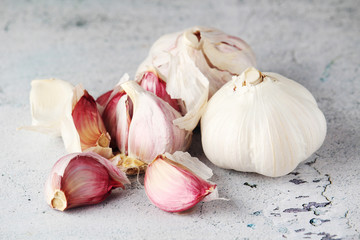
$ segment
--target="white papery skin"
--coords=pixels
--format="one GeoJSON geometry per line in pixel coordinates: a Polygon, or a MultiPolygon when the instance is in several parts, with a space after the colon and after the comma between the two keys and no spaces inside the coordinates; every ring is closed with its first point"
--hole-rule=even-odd
{"type": "Polygon", "coordinates": [[[57,79],[44,79],[42,80],[34,80],[31,82],[30,101],[32,120],[32,126],[21,127],[21,129],[31,130],[49,134],[56,136],[61,136],[61,122],[65,113],[66,109],[66,105],[73,95],[73,91],[74,87],[73,85],[65,81],[57,79]]]}
{"type": "Polygon", "coordinates": [[[239,38],[228,35],[225,33],[216,29],[197,26],[180,32],[165,35],[157,40],[153,45],[146,60],[140,65],[137,71],[137,79],[140,80],[144,72],[155,69],[160,76],[167,84],[166,90],[172,98],[184,100],[187,110],[187,114],[182,118],[178,119],[175,123],[180,127],[191,131],[195,128],[206,106],[207,100],[225,83],[231,80],[232,76],[240,74],[246,67],[255,66],[255,56],[249,45],[239,38]]]}
{"type": "Polygon", "coordinates": [[[241,75],[225,85],[215,94],[209,102],[201,121],[201,129],[203,150],[210,161],[219,167],[247,172],[255,172],[272,177],[282,176],[294,170],[300,162],[305,160],[321,146],[325,138],[326,132],[326,121],[314,98],[308,90],[301,85],[279,74],[268,72],[262,73],[263,78],[262,82],[253,77],[259,71],[250,67],[241,75]]]}

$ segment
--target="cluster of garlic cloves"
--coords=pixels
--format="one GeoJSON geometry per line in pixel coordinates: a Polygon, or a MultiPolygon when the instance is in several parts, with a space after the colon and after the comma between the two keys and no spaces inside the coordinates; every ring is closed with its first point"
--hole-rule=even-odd
{"type": "Polygon", "coordinates": [[[106,127],[120,152],[119,156],[115,157],[114,161],[126,171],[143,165],[149,163],[159,154],[181,150],[185,150],[189,145],[191,138],[191,132],[181,129],[172,122],[183,115],[163,99],[171,101],[162,90],[162,86],[159,82],[157,78],[152,77],[147,79],[142,79],[147,81],[146,85],[149,86],[151,81],[156,81],[151,89],[153,91],[147,91],[134,81],[122,81],[112,90],[99,97],[97,101],[100,109],[102,109],[102,116],[106,127]],[[157,92],[160,96],[155,95],[157,92]]]}
{"type": "Polygon", "coordinates": [[[217,29],[202,27],[194,27],[180,32],[165,35],[157,40],[151,48],[148,56],[140,66],[137,71],[137,80],[141,79],[145,73],[151,70],[155,71],[166,83],[166,90],[172,99],[179,99],[183,101],[186,108],[184,116],[175,122],[179,127],[192,131],[195,128],[206,106],[207,101],[222,85],[231,80],[232,76],[238,75],[245,69],[251,66],[255,66],[255,56],[249,45],[239,38],[227,34],[217,29]]]}
{"type": "Polygon", "coordinates": [[[69,154],[59,159],[54,165],[45,185],[45,194],[47,203],[53,208],[62,211],[71,208],[86,205],[96,204],[102,201],[111,193],[112,189],[119,188],[124,188],[124,185],[130,183],[125,174],[113,165],[108,160],[93,152],[88,152],[84,153],[75,153],[69,154]]]}
{"type": "Polygon", "coordinates": [[[256,68],[248,68],[240,75],[222,87],[210,100],[201,121],[202,146],[205,154],[216,166],[247,172],[255,172],[272,177],[282,176],[294,170],[298,164],[306,159],[322,146],[326,133],[326,121],[324,115],[318,107],[316,101],[310,92],[300,84],[279,74],[268,72],[261,73],[256,68]]]}
{"type": "Polygon", "coordinates": [[[144,180],[144,185],[147,196],[154,205],[163,210],[169,212],[179,212],[187,210],[193,207],[199,202],[203,200],[213,200],[218,198],[217,185],[206,180],[212,177],[212,170],[196,158],[191,157],[189,153],[177,151],[173,154],[166,153],[157,156],[148,166],[144,180]]]}

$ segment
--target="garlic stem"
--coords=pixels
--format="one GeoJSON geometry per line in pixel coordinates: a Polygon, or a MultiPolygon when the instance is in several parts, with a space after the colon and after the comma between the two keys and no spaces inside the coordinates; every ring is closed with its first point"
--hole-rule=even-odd
{"type": "Polygon", "coordinates": [[[251,68],[247,68],[240,76],[241,79],[243,84],[241,85],[245,86],[247,85],[250,86],[254,86],[262,82],[263,82],[264,75],[258,70],[253,67],[249,67],[251,68]]]}

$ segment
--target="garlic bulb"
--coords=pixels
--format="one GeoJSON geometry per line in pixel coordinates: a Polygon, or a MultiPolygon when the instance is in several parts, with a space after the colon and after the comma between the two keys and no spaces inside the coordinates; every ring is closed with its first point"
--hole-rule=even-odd
{"type": "Polygon", "coordinates": [[[254,172],[273,177],[285,175],[295,169],[298,164],[307,158],[321,146],[326,134],[326,121],[314,98],[308,90],[294,81],[275,73],[261,73],[254,68],[248,68],[238,77],[234,77],[232,81],[223,86],[210,100],[201,121],[201,130],[203,150],[210,161],[219,167],[248,172],[254,172]]]}
{"type": "Polygon", "coordinates": [[[98,111],[96,101],[79,85],[74,87],[69,83],[65,81],[54,79],[47,80],[33,80],[30,95],[30,101],[32,113],[32,126],[22,127],[23,129],[27,129],[55,135],[61,135],[66,149],[69,152],[94,151],[107,158],[111,158],[113,155],[110,146],[110,137],[105,128],[104,124],[98,111]]]}
{"type": "Polygon", "coordinates": [[[95,153],[90,152],[86,153],[74,153],[66,155],[58,160],[53,167],[50,175],[45,185],[45,194],[47,203],[53,208],[62,211],[71,208],[85,205],[96,204],[104,200],[110,193],[112,189],[120,187],[124,189],[124,184],[128,184],[130,183],[125,174],[119,170],[106,159],[95,153]]]}
{"type": "Polygon", "coordinates": [[[184,211],[192,207],[207,197],[205,200],[213,200],[218,198],[218,192],[215,184],[207,181],[212,175],[212,170],[196,158],[190,156],[190,154],[185,152],[176,152],[173,154],[165,153],[165,154],[157,156],[148,167],[144,179],[144,187],[147,195],[151,202],[162,210],[169,212],[177,212],[184,211]]]}
{"type": "Polygon", "coordinates": [[[153,45],[146,60],[140,65],[137,71],[137,81],[143,77],[144,73],[155,70],[160,77],[166,82],[166,90],[173,99],[179,99],[185,102],[186,110],[185,117],[178,119],[175,123],[180,127],[191,131],[195,128],[206,106],[207,100],[225,83],[231,80],[232,76],[240,74],[244,69],[251,66],[255,66],[255,56],[249,45],[239,38],[227,34],[217,29],[202,27],[194,27],[180,32],[165,35],[156,41],[153,45]]]}
{"type": "Polygon", "coordinates": [[[162,99],[156,96],[152,93],[143,89],[136,81],[128,81],[124,82],[120,81],[120,84],[115,87],[111,92],[100,97],[98,103],[103,110],[102,115],[106,127],[109,131],[112,138],[116,141],[116,145],[120,151],[121,155],[116,158],[116,163],[125,167],[125,170],[138,167],[140,163],[149,163],[159,154],[167,152],[174,152],[178,150],[185,150],[189,145],[191,138],[191,133],[174,125],[173,121],[181,117],[181,114],[162,99]]]}

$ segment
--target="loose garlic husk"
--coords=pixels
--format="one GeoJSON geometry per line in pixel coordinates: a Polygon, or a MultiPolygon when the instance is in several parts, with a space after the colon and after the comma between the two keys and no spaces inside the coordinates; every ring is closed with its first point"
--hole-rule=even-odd
{"type": "Polygon", "coordinates": [[[149,163],[159,154],[166,152],[174,152],[178,150],[185,150],[188,146],[191,140],[191,133],[174,125],[173,121],[181,117],[181,114],[162,99],[149,92],[144,89],[135,81],[123,81],[126,77],[110,92],[106,93],[98,99],[98,103],[103,110],[102,115],[105,125],[119,150],[121,154],[113,159],[122,169],[128,173],[133,172],[134,168],[143,167],[143,164],[149,163]]]}
{"type": "Polygon", "coordinates": [[[97,154],[92,152],[85,153],[75,153],[69,154],[61,158],[55,163],[45,185],[45,194],[47,203],[53,208],[62,211],[71,208],[80,206],[100,203],[102,201],[110,194],[112,189],[117,188],[124,188],[124,184],[130,184],[130,183],[125,174],[115,167],[111,162],[97,154]]]}
{"type": "Polygon", "coordinates": [[[165,35],[159,38],[153,45],[146,60],[140,65],[137,71],[137,80],[141,79],[146,72],[154,70],[166,83],[166,90],[173,99],[179,99],[185,102],[186,110],[186,115],[175,122],[179,127],[192,131],[195,128],[206,106],[207,101],[222,85],[231,80],[232,76],[239,75],[246,67],[255,66],[255,56],[249,45],[239,38],[227,34],[216,29],[203,27],[194,27],[180,32],[165,35]]]}
{"type": "Polygon", "coordinates": [[[113,157],[112,150],[109,146],[110,142],[110,137],[105,128],[104,124],[98,111],[96,101],[79,85],[74,87],[69,83],[65,81],[53,79],[47,80],[33,80],[30,95],[30,101],[32,113],[32,126],[22,127],[24,129],[38,131],[55,135],[61,135],[66,149],[69,152],[94,151],[107,158],[113,157]]]}
{"type": "Polygon", "coordinates": [[[223,86],[210,100],[201,121],[201,129],[203,150],[210,161],[219,167],[248,172],[255,172],[272,177],[282,176],[294,170],[300,162],[305,160],[321,146],[326,134],[326,121],[314,98],[308,90],[294,81],[275,73],[262,73],[254,68],[248,68],[238,77],[234,77],[232,81],[223,86]]]}
{"type": "Polygon", "coordinates": [[[218,199],[218,193],[216,185],[206,180],[212,177],[212,170],[203,163],[194,157],[191,157],[189,153],[176,151],[174,154],[165,153],[157,156],[148,166],[144,180],[144,186],[147,196],[154,205],[167,212],[180,212],[189,209],[202,200],[208,201],[218,199]]]}
{"type": "Polygon", "coordinates": [[[19,128],[22,129],[31,130],[57,136],[61,136],[61,122],[65,113],[66,103],[73,95],[74,86],[71,84],[65,81],[57,79],[43,79],[41,80],[34,80],[31,82],[30,101],[31,112],[32,120],[32,126],[26,126],[19,128]]]}

